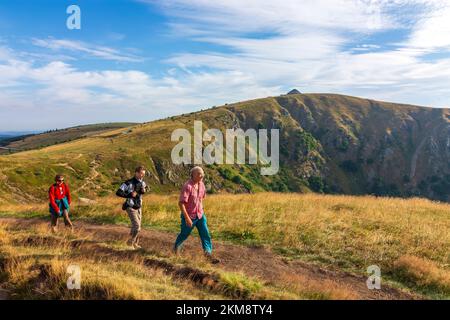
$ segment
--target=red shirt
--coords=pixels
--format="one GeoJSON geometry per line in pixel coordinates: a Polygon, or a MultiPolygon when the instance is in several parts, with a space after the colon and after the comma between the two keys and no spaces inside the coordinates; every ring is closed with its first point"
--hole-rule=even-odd
{"type": "Polygon", "coordinates": [[[53,184],[49,189],[49,200],[52,207],[55,211],[55,212],[59,213],[59,208],[55,201],[56,200],[60,200],[64,198],[66,196],[69,204],[71,203],[71,199],[69,187],[64,183],[62,183],[58,186],[57,184],[53,184]]]}
{"type": "Polygon", "coordinates": [[[195,218],[201,219],[203,215],[203,209],[202,202],[206,195],[205,186],[202,180],[198,184],[197,190],[194,183],[191,179],[185,183],[182,189],[180,194],[179,201],[185,204],[186,211],[191,219],[197,219],[195,218]]]}

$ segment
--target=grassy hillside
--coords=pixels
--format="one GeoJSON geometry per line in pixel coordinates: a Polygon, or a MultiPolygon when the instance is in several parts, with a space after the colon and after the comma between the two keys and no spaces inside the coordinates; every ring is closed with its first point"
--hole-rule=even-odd
{"type": "Polygon", "coordinates": [[[0,154],[5,154],[23,151],[26,150],[37,149],[52,145],[59,143],[66,142],[85,137],[94,134],[109,130],[128,127],[133,125],[135,123],[103,123],[101,124],[84,125],[62,129],[56,129],[38,134],[29,134],[21,136],[8,137],[0,138],[0,154]]]}
{"type": "Polygon", "coordinates": [[[64,298],[185,298],[191,291],[194,299],[209,295],[213,298],[397,298],[408,297],[449,298],[450,204],[421,199],[415,196],[450,201],[450,109],[436,109],[388,103],[331,94],[292,94],[237,103],[124,128],[88,129],[89,134],[71,130],[72,141],[62,142],[63,134],[56,132],[59,140],[46,147],[0,156],[0,214],[10,219],[0,228],[1,240],[0,276],[12,297],[23,298],[59,297],[64,298]],[[170,142],[171,133],[178,128],[193,130],[194,120],[202,120],[205,128],[280,129],[280,173],[273,176],[262,176],[257,165],[205,165],[205,180],[209,195],[205,206],[218,254],[226,263],[214,269],[198,256],[198,245],[188,249],[191,260],[170,255],[170,247],[180,223],[175,193],[187,178],[190,165],[173,165],[169,155],[176,142],[170,142]],[[119,184],[131,176],[134,167],[142,163],[148,170],[146,179],[152,191],[145,199],[144,225],[148,230],[145,252],[132,253],[122,245],[128,234],[128,219],[120,208],[122,200],[113,196],[119,184]],[[105,229],[88,227],[74,235],[48,235],[46,221],[35,222],[26,218],[48,218],[47,190],[56,173],[64,173],[75,199],[72,211],[76,223],[108,223],[105,229]],[[71,261],[77,261],[86,271],[87,290],[75,293],[62,291],[64,267],[71,261]],[[366,268],[374,264],[381,268],[384,284],[390,286],[378,296],[365,288],[366,268]],[[323,195],[319,193],[371,194],[413,198],[407,199],[366,196],[323,195]],[[206,284],[191,277],[191,272],[205,274],[206,284]],[[124,281],[119,284],[107,277],[106,273],[124,281]]]}
{"type": "MultiPolygon", "coordinates": [[[[281,298],[368,298],[371,293],[365,286],[368,265],[378,265],[382,270],[382,287],[391,286],[422,297],[450,299],[450,205],[422,199],[379,198],[368,196],[339,196],[308,194],[259,193],[235,195],[212,195],[207,197],[205,207],[217,254],[224,262],[211,269],[201,257],[198,239],[191,239],[189,244],[194,255],[177,258],[169,253],[179,227],[179,213],[177,207],[177,195],[152,195],[144,197],[143,226],[155,235],[155,239],[149,239],[144,247],[153,258],[224,275],[232,271],[231,278],[240,283],[233,285],[245,289],[252,298],[264,297],[281,298]],[[325,273],[311,267],[311,265],[326,269],[325,273]],[[276,277],[272,275],[275,269],[281,274],[276,277]],[[218,242],[230,243],[226,248],[218,242]],[[344,276],[348,271],[356,277],[344,276]],[[279,264],[275,264],[276,259],[282,259],[279,264]],[[329,278],[319,278],[327,273],[329,278]],[[346,283],[339,284],[339,278],[346,283]]],[[[108,223],[100,230],[88,232],[85,240],[101,246],[103,251],[96,249],[98,255],[106,259],[100,263],[111,263],[105,270],[115,269],[114,277],[126,277],[118,290],[137,291],[133,294],[117,293],[121,297],[158,297],[154,291],[162,281],[168,286],[160,291],[162,296],[165,291],[173,298],[183,297],[183,290],[191,290],[186,286],[176,291],[172,282],[156,274],[157,284],[143,283],[146,288],[138,290],[133,281],[139,281],[144,274],[140,266],[132,266],[130,273],[122,274],[128,265],[127,259],[119,259],[116,254],[108,261],[105,247],[128,252],[123,244],[128,234],[128,229],[124,229],[123,236],[119,242],[112,225],[128,225],[128,219],[121,209],[121,199],[108,196],[90,204],[77,203],[72,209],[73,218],[78,227],[82,223],[108,223]],[[104,240],[102,234],[107,234],[109,241],[104,240]]],[[[59,270],[70,261],[80,261],[88,270],[89,279],[101,286],[111,286],[106,278],[90,276],[101,266],[95,267],[92,261],[96,256],[70,249],[70,241],[79,239],[81,235],[48,240],[48,225],[31,222],[31,232],[24,225],[4,230],[0,238],[8,256],[22,256],[18,269],[8,271],[14,288],[22,288],[19,280],[29,275],[20,277],[21,271],[38,263],[59,270]],[[44,240],[25,240],[33,236],[44,240]],[[29,247],[41,243],[42,248],[29,247]],[[37,256],[48,257],[34,260],[37,256]],[[55,240],[60,246],[52,245],[55,240]]],[[[47,203],[31,203],[27,205],[5,204],[0,206],[1,217],[47,218],[47,203]]],[[[234,297],[219,290],[214,292],[223,297],[234,297]]],[[[195,292],[196,297],[202,297],[202,292],[195,292]]]]}
{"type": "Polygon", "coordinates": [[[92,134],[78,140],[62,143],[41,149],[0,156],[0,201],[24,201],[44,198],[54,175],[59,172],[66,174],[76,196],[85,197],[105,196],[112,193],[120,182],[130,176],[134,166],[144,164],[149,170],[147,179],[154,193],[161,193],[177,190],[187,177],[188,168],[181,165],[173,165],[170,159],[170,151],[176,143],[169,141],[172,131],[179,128],[186,128],[193,131],[193,120],[202,120],[205,128],[244,128],[280,128],[280,172],[274,176],[260,176],[260,167],[253,165],[206,165],[208,191],[212,193],[221,192],[243,193],[263,191],[281,191],[383,195],[407,197],[418,196],[447,201],[450,196],[450,109],[437,109],[380,102],[352,97],[328,94],[293,94],[283,96],[253,100],[217,107],[203,111],[136,125],[125,130],[121,128],[92,134]]]}

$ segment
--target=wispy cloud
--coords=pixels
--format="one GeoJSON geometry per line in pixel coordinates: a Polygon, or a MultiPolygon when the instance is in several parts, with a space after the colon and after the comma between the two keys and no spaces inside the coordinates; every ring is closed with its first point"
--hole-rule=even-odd
{"type": "Polygon", "coordinates": [[[420,17],[414,27],[406,45],[410,47],[424,49],[431,51],[439,50],[450,50],[450,2],[433,2],[427,5],[429,9],[423,17],[420,17]]]}
{"type": "Polygon", "coordinates": [[[364,30],[376,30],[393,27],[396,23],[391,16],[383,15],[383,1],[357,0],[306,0],[302,1],[290,0],[281,1],[261,0],[247,0],[244,5],[240,0],[220,0],[216,1],[198,0],[187,1],[183,0],[172,0],[161,2],[150,0],[144,2],[159,6],[165,13],[174,18],[180,19],[191,26],[199,26],[199,31],[208,30],[212,27],[217,31],[242,33],[243,32],[255,32],[263,30],[275,30],[282,33],[290,33],[303,26],[309,26],[317,28],[324,28],[359,31],[364,30]],[[206,24],[210,28],[203,28],[206,24]]]}
{"type": "Polygon", "coordinates": [[[200,0],[189,1],[173,0],[160,4],[153,1],[148,2],[160,7],[167,14],[176,33],[182,34],[184,29],[189,30],[185,35],[196,41],[219,45],[229,50],[212,52],[174,54],[167,62],[187,68],[202,68],[239,71],[252,76],[262,85],[269,86],[278,85],[283,87],[297,86],[306,91],[331,91],[368,96],[374,98],[430,105],[449,105],[448,95],[443,88],[450,85],[450,79],[447,67],[450,62],[450,55],[443,55],[449,45],[450,13],[449,4],[431,0],[407,0],[389,1],[385,0],[291,1],[247,1],[244,7],[241,1],[220,0],[212,2],[200,0]],[[398,30],[405,34],[402,38],[393,38],[385,35],[398,30]],[[425,56],[434,53],[442,54],[437,58],[430,60],[425,56]]]}
{"type": "Polygon", "coordinates": [[[42,47],[62,52],[73,52],[84,53],[89,56],[101,59],[125,62],[139,62],[143,61],[143,58],[130,54],[122,52],[116,49],[108,47],[95,45],[80,41],[69,40],[63,39],[54,39],[52,38],[42,39],[32,38],[32,43],[36,46],[42,47]]]}
{"type": "MultiPolygon", "coordinates": [[[[187,73],[179,69],[170,70],[165,76],[156,79],[148,73],[137,70],[118,71],[114,70],[101,70],[81,71],[72,65],[62,61],[54,61],[43,65],[32,60],[15,59],[0,60],[0,83],[2,87],[0,94],[0,107],[2,111],[1,127],[5,128],[14,125],[18,121],[24,126],[26,120],[16,116],[20,114],[26,114],[27,121],[33,119],[30,124],[33,129],[47,128],[54,123],[64,123],[58,127],[79,123],[126,120],[133,121],[143,121],[183,113],[189,110],[210,107],[213,101],[230,102],[230,96],[236,99],[247,99],[257,96],[268,96],[280,88],[262,86],[252,76],[236,71],[224,71],[187,73]]],[[[12,49],[1,48],[0,52],[5,51],[13,53],[12,49]]]]}

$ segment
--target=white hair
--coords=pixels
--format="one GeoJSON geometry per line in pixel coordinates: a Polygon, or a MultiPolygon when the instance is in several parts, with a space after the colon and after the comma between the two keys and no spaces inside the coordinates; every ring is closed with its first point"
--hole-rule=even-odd
{"type": "Polygon", "coordinates": [[[198,171],[202,173],[204,176],[204,169],[203,171],[202,167],[198,166],[193,167],[190,171],[190,176],[192,177],[194,173],[194,172],[198,171]]]}

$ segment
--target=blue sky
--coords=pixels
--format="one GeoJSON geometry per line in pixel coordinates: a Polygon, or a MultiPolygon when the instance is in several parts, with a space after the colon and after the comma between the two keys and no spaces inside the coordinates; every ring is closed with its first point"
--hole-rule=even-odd
{"type": "Polygon", "coordinates": [[[450,101],[450,5],[448,1],[426,0],[288,0],[280,1],[258,0],[168,0],[164,1],[86,0],[79,1],[47,0],[12,1],[0,0],[0,131],[17,130],[42,130],[89,123],[119,121],[146,121],[232,102],[281,94],[294,87],[304,92],[332,92],[382,100],[438,107],[449,107],[450,101]],[[81,30],[69,30],[66,26],[66,8],[73,3],[81,8],[81,30]]]}

